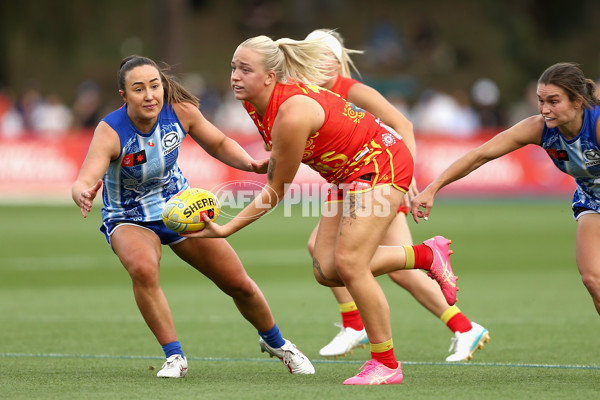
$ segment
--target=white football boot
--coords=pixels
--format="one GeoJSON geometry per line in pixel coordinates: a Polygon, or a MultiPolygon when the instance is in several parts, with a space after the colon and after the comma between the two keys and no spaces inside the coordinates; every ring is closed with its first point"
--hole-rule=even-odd
{"type": "Polygon", "coordinates": [[[163,365],[161,369],[157,374],[157,377],[166,378],[183,378],[187,373],[188,368],[187,359],[179,354],[174,354],[169,357],[163,365]]]}
{"type": "Polygon", "coordinates": [[[286,339],[285,339],[285,344],[279,348],[272,348],[260,337],[259,342],[261,348],[261,352],[265,352],[269,353],[271,357],[275,357],[279,358],[292,374],[314,374],[315,370],[309,359],[299,350],[296,347],[293,343],[286,339]]]}
{"type": "Polygon", "coordinates": [[[463,333],[455,332],[455,336],[452,340],[452,342],[448,352],[455,352],[446,358],[446,362],[453,362],[471,360],[475,351],[484,347],[484,343],[486,343],[491,339],[487,329],[472,321],[472,329],[463,333]]]}
{"type": "Polygon", "coordinates": [[[368,337],[364,328],[359,331],[349,327],[343,327],[340,323],[336,323],[333,325],[340,327],[340,332],[333,338],[331,342],[320,350],[320,355],[327,358],[332,357],[345,356],[353,353],[353,349],[361,347],[366,349],[366,345],[369,341],[368,337]]]}

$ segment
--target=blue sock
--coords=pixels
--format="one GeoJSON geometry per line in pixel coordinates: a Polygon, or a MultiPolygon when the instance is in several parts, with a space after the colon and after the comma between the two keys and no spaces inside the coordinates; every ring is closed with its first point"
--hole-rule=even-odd
{"type": "Polygon", "coordinates": [[[286,343],[282,336],[276,323],[273,328],[268,331],[264,332],[258,332],[259,336],[272,348],[277,348],[281,347],[286,343]]]}
{"type": "Polygon", "coordinates": [[[183,358],[184,354],[179,341],[174,341],[162,346],[164,353],[165,351],[166,358],[168,358],[172,355],[176,354],[180,354],[183,358]]]}

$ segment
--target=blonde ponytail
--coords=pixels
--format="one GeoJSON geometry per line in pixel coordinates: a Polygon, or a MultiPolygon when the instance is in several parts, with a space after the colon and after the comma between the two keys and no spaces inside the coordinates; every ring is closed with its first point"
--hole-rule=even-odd
{"type": "Polygon", "coordinates": [[[240,47],[250,48],[263,56],[263,66],[266,71],[274,71],[277,77],[277,81],[281,83],[301,82],[309,84],[326,80],[328,75],[329,71],[323,64],[324,53],[328,50],[325,43],[319,40],[303,40],[299,41],[287,38],[283,38],[275,41],[265,36],[258,36],[249,39],[240,44],[240,47]]]}

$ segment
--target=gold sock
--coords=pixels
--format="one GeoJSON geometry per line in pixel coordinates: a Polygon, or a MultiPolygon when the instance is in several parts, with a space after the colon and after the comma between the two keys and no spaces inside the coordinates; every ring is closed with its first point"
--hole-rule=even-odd
{"type": "Polygon", "coordinates": [[[457,306],[453,305],[444,311],[440,317],[441,321],[445,324],[447,324],[450,319],[457,314],[461,312],[459,308],[457,306]]]}
{"type": "Polygon", "coordinates": [[[370,344],[371,350],[371,352],[375,353],[379,353],[387,351],[393,348],[393,339],[389,339],[389,340],[382,343],[372,343],[370,344]]]}
{"type": "Polygon", "coordinates": [[[357,307],[354,301],[349,302],[340,304],[339,305],[340,312],[344,313],[345,312],[349,312],[357,310],[357,307]]]}
{"type": "Polygon", "coordinates": [[[404,269],[414,269],[415,267],[415,254],[414,250],[412,246],[403,246],[406,256],[406,261],[404,269]]]}

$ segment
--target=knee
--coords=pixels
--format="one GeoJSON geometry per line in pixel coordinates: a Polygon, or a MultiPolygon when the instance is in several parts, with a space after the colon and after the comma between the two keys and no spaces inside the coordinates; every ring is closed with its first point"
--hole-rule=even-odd
{"type": "Polygon", "coordinates": [[[582,273],[582,281],[584,285],[592,295],[596,298],[600,298],[600,275],[593,273],[582,273]]]}
{"type": "Polygon", "coordinates": [[[331,279],[329,279],[321,274],[320,272],[315,269],[313,269],[313,273],[316,280],[320,285],[327,287],[335,287],[344,286],[338,282],[331,279]]]}
{"type": "Polygon", "coordinates": [[[349,254],[340,252],[336,254],[335,259],[334,265],[338,275],[344,282],[348,282],[353,279],[356,269],[357,265],[357,258],[349,254]]]}
{"type": "Polygon", "coordinates": [[[242,280],[238,279],[229,282],[225,285],[220,286],[221,290],[232,298],[237,301],[244,301],[255,296],[258,292],[257,287],[253,280],[247,276],[242,280]]]}
{"type": "Polygon", "coordinates": [[[335,287],[344,286],[343,282],[338,279],[332,275],[331,269],[327,265],[323,265],[318,259],[314,257],[313,260],[313,272],[314,276],[318,283],[324,286],[329,287],[335,287]]]}
{"type": "Polygon", "coordinates": [[[154,260],[147,257],[141,256],[139,257],[133,257],[130,259],[123,262],[124,266],[128,272],[133,283],[136,284],[140,284],[146,286],[159,285],[159,260],[154,260]]]}

